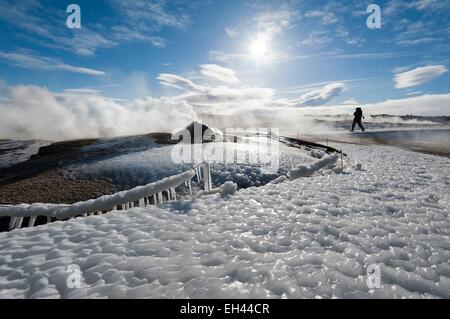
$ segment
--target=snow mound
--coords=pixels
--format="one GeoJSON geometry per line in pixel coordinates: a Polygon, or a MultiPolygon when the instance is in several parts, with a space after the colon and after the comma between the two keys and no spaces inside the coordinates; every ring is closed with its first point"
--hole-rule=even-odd
{"type": "Polygon", "coordinates": [[[308,165],[299,165],[293,169],[289,171],[288,176],[291,179],[295,179],[301,177],[305,177],[309,176],[318,171],[321,169],[332,166],[336,163],[338,159],[338,155],[334,154],[331,154],[317,161],[312,164],[308,165]]]}
{"type": "Polygon", "coordinates": [[[222,197],[235,194],[237,192],[237,188],[238,188],[237,184],[230,181],[229,181],[225,183],[219,188],[221,188],[221,192],[220,193],[222,197]]]}

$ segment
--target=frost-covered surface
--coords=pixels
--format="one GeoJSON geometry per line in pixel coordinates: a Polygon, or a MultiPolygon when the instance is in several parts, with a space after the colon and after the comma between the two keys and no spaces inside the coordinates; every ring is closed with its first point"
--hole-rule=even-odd
{"type": "MultiPolygon", "coordinates": [[[[191,162],[186,164],[174,162],[172,155],[175,145],[163,146],[155,144],[154,147],[147,145],[147,150],[125,154],[94,162],[83,163],[71,166],[69,175],[76,177],[93,178],[106,178],[127,188],[154,182],[162,178],[178,174],[192,168],[191,162]]],[[[280,159],[280,168],[277,172],[261,174],[261,164],[249,162],[245,160],[230,164],[224,164],[223,158],[211,166],[212,181],[214,186],[219,186],[228,181],[234,181],[240,188],[263,185],[280,176],[286,174],[293,167],[300,164],[310,164],[317,160],[308,152],[289,147],[275,141],[271,141],[278,144],[280,159]]],[[[240,143],[217,142],[202,145],[206,149],[210,149],[214,146],[218,153],[224,154],[226,150],[236,148],[237,158],[246,159],[245,154],[255,154],[259,151],[255,145],[240,143]]],[[[260,143],[268,143],[267,138],[259,137],[260,143]]],[[[209,156],[204,152],[205,159],[213,159],[209,156]]]]}
{"type": "Polygon", "coordinates": [[[202,197],[196,200],[171,203],[159,208],[134,209],[14,231],[0,234],[0,296],[4,298],[15,297],[163,298],[168,297],[215,298],[258,297],[316,298],[425,297],[450,297],[450,196],[448,192],[450,181],[449,159],[386,147],[353,146],[341,145],[363,169],[347,174],[318,174],[305,178],[241,190],[233,195],[223,196],[216,194],[202,197]],[[381,289],[370,290],[366,285],[365,269],[370,263],[381,266],[381,289]],[[79,265],[82,277],[81,289],[67,288],[68,265],[79,265]]]}
{"type": "Polygon", "coordinates": [[[287,176],[291,179],[296,179],[301,177],[305,177],[309,176],[313,174],[321,169],[335,165],[338,159],[338,155],[336,154],[331,154],[309,165],[298,165],[289,171],[287,176]]]}
{"type": "Polygon", "coordinates": [[[73,205],[61,204],[45,204],[41,203],[13,205],[0,205],[0,217],[19,217],[42,216],[53,217],[61,220],[95,212],[112,209],[113,207],[126,204],[143,199],[174,188],[182,184],[191,180],[195,174],[193,169],[177,175],[164,178],[159,181],[145,185],[136,187],[127,191],[123,191],[110,195],[105,195],[98,198],[72,204],[73,205]]]}
{"type": "Polygon", "coordinates": [[[49,144],[49,142],[47,142],[36,140],[23,141],[9,140],[0,140],[0,169],[9,167],[16,164],[27,160],[33,155],[38,153],[40,147],[49,144]]]}

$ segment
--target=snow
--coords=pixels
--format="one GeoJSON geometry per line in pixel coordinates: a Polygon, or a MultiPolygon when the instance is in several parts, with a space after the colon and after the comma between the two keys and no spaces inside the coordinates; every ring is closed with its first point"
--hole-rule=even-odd
{"type": "Polygon", "coordinates": [[[240,190],[231,196],[222,196],[218,193],[186,201],[167,202],[160,207],[137,208],[18,230],[0,234],[0,298],[13,298],[231,298],[450,298],[450,222],[449,215],[450,159],[383,146],[335,145],[345,151],[356,163],[363,163],[363,169],[339,174],[318,174],[240,190]],[[371,263],[381,267],[381,289],[370,289],[366,284],[366,269],[371,263]],[[68,288],[67,281],[71,274],[66,267],[78,265],[81,272],[81,288],[68,288]]]}
{"type": "Polygon", "coordinates": [[[200,198],[202,196],[206,195],[219,194],[223,197],[235,194],[237,191],[238,187],[236,183],[229,181],[219,187],[208,191],[200,191],[196,193],[196,198],[200,198]]]}
{"type": "Polygon", "coordinates": [[[332,154],[325,157],[324,157],[310,165],[299,165],[289,171],[288,176],[291,179],[295,179],[301,177],[305,177],[309,176],[318,171],[321,169],[332,166],[332,165],[337,164],[336,163],[338,159],[338,155],[334,154],[332,154]]]}

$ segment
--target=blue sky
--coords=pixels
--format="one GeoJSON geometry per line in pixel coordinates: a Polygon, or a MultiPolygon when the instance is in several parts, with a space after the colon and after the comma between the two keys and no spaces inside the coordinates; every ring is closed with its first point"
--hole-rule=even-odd
{"type": "Polygon", "coordinates": [[[405,1],[212,1],[123,1],[119,0],[87,1],[14,1],[0,0],[1,9],[0,18],[0,78],[6,86],[29,85],[44,87],[54,93],[93,94],[109,98],[127,100],[149,96],[155,97],[168,96],[183,99],[192,104],[215,106],[215,102],[251,100],[260,95],[270,100],[269,104],[293,107],[307,107],[359,103],[365,104],[430,95],[441,95],[450,93],[450,75],[447,69],[450,64],[450,1],[419,0],[405,1]],[[68,29],[66,25],[66,6],[76,2],[81,8],[82,29],[68,29]],[[373,2],[381,6],[382,29],[369,29],[366,25],[367,5],[373,2]]]}

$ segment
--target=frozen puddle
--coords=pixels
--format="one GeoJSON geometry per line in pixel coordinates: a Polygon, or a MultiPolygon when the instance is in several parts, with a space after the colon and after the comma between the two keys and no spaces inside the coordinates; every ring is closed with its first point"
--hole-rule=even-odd
{"type": "MultiPolygon", "coordinates": [[[[141,151],[117,156],[103,160],[78,164],[69,167],[69,175],[78,178],[103,178],[120,185],[125,189],[154,182],[166,177],[181,173],[193,167],[191,163],[186,164],[175,162],[172,157],[174,145],[164,146],[155,145],[141,151]]],[[[247,161],[231,161],[226,163],[224,159],[216,162],[212,160],[211,170],[213,185],[219,186],[228,181],[233,181],[241,188],[264,185],[282,175],[286,175],[291,168],[300,164],[311,164],[317,160],[307,151],[290,147],[278,142],[271,142],[279,144],[279,171],[271,173],[261,172],[261,165],[247,161]]],[[[225,150],[236,148],[236,157],[245,159],[247,154],[255,154],[255,147],[242,143],[218,142],[214,144],[218,153],[225,154],[225,150]]],[[[260,137],[260,143],[267,143],[269,139],[260,137]]],[[[211,147],[211,143],[202,145],[204,149],[211,147]]]]}
{"type": "Polygon", "coordinates": [[[83,218],[0,234],[0,298],[44,297],[57,298],[81,297],[96,298],[185,298],[316,298],[428,297],[450,298],[450,225],[449,214],[450,200],[448,192],[450,185],[449,159],[391,148],[343,145],[343,150],[363,165],[362,170],[346,174],[317,174],[310,177],[244,189],[230,196],[210,195],[195,200],[168,204],[160,208],[152,207],[83,218]],[[370,290],[366,283],[366,267],[376,263],[381,269],[381,288],[370,290]],[[80,288],[69,288],[67,283],[72,281],[75,267],[80,269],[80,288]]]}

